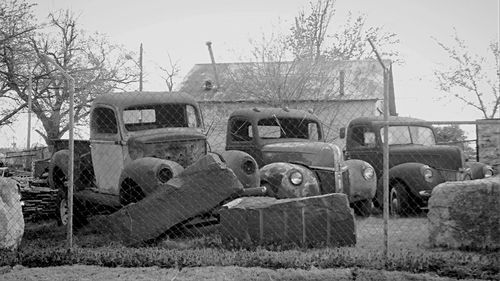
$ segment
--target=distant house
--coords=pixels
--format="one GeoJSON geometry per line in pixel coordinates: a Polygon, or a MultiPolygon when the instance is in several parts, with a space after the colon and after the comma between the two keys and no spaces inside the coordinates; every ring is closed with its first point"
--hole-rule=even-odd
{"type": "MultiPolygon", "coordinates": [[[[340,128],[346,126],[349,121],[355,117],[379,115],[383,114],[384,87],[383,70],[378,61],[372,60],[358,60],[356,61],[336,61],[324,62],[316,65],[303,63],[299,64],[292,62],[270,63],[219,63],[215,65],[209,64],[196,64],[186,76],[179,90],[192,95],[198,100],[203,111],[208,132],[209,140],[214,150],[219,151],[224,149],[227,120],[229,113],[236,109],[243,108],[282,106],[312,111],[323,121],[327,139],[333,142],[338,142],[338,133],[340,128]]],[[[396,111],[392,77],[391,61],[384,61],[385,66],[390,68],[388,89],[390,96],[389,100],[390,114],[397,115],[396,111]]]]}

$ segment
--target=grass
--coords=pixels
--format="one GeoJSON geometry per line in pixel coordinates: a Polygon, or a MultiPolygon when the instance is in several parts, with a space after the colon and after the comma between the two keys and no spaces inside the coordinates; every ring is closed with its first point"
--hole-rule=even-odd
{"type": "Polygon", "coordinates": [[[306,249],[297,247],[279,248],[256,247],[249,249],[231,249],[223,245],[219,237],[209,231],[204,235],[190,237],[166,238],[155,241],[149,244],[135,247],[127,247],[91,230],[80,231],[74,238],[75,247],[73,253],[69,254],[66,249],[66,236],[64,227],[57,227],[54,222],[49,221],[39,224],[27,224],[24,238],[21,246],[17,253],[0,253],[0,266],[10,264],[21,264],[25,266],[51,266],[69,264],[83,264],[113,267],[117,266],[128,267],[158,266],[162,267],[231,266],[277,268],[294,268],[307,269],[311,268],[358,267],[363,268],[397,270],[413,272],[434,272],[443,276],[462,278],[499,278],[500,256],[498,252],[470,252],[429,248],[427,241],[427,221],[426,217],[406,218],[397,218],[389,220],[389,256],[386,264],[383,255],[383,220],[379,217],[357,218],[357,247],[306,249]]]}

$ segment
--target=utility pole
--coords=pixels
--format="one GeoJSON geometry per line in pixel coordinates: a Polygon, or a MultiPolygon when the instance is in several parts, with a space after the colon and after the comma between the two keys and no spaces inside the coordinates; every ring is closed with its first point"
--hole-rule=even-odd
{"type": "Polygon", "coordinates": [[[140,71],[140,76],[139,87],[139,91],[142,92],[143,88],[143,45],[141,42],[140,47],[139,65],[140,71]]]}

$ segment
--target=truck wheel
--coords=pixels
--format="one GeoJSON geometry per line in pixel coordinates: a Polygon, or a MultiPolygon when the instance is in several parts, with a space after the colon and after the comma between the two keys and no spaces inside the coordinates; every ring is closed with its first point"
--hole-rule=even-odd
{"type": "Polygon", "coordinates": [[[372,209],[373,205],[372,200],[368,199],[363,200],[357,201],[353,203],[353,207],[356,215],[363,217],[367,217],[370,216],[372,209]]]}
{"type": "Polygon", "coordinates": [[[57,213],[57,221],[58,225],[67,225],[69,216],[69,212],[68,201],[66,198],[67,197],[65,193],[60,191],[58,192],[57,205],[58,208],[57,213]],[[60,193],[64,193],[65,194],[60,194],[60,193]]]}
{"type": "Polygon", "coordinates": [[[408,198],[408,194],[406,190],[406,186],[404,184],[397,182],[391,189],[389,195],[389,210],[391,215],[408,216],[410,211],[410,206],[408,198]]]}
{"type": "MultiPolygon", "coordinates": [[[[56,213],[56,217],[58,225],[67,225],[69,218],[69,211],[67,195],[67,184],[68,182],[66,177],[60,168],[54,167],[52,175],[52,180],[53,188],[56,188],[58,191],[56,202],[57,208],[56,213]]],[[[84,206],[77,201],[78,200],[73,200],[73,226],[76,228],[80,227],[86,224],[87,222],[86,216],[84,214],[84,206]]]]}
{"type": "Polygon", "coordinates": [[[125,206],[132,203],[135,203],[141,200],[145,197],[145,195],[141,188],[133,181],[129,179],[126,179],[122,184],[122,186],[120,190],[120,202],[122,206],[125,206]]]}

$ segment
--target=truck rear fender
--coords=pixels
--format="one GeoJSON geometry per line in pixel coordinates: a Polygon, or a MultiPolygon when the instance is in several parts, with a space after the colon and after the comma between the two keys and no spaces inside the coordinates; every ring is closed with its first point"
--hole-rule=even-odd
{"type": "Polygon", "coordinates": [[[146,157],[134,160],[127,165],[122,171],[119,182],[120,189],[123,184],[133,182],[138,185],[145,196],[154,192],[161,185],[165,183],[170,179],[178,175],[183,171],[183,167],[179,164],[173,161],[150,157],[146,157]]]}
{"type": "MultiPolygon", "coordinates": [[[[58,189],[63,187],[63,183],[59,182],[64,176],[67,181],[69,178],[69,150],[64,149],[58,151],[53,154],[49,162],[48,175],[49,186],[54,189],[58,189]]],[[[93,178],[92,173],[87,171],[83,166],[80,158],[75,157],[74,162],[74,179],[75,189],[78,190],[88,186],[84,185],[91,185],[93,178]],[[82,176],[84,178],[79,178],[82,176]],[[82,173],[82,169],[84,170],[82,173]]]]}

